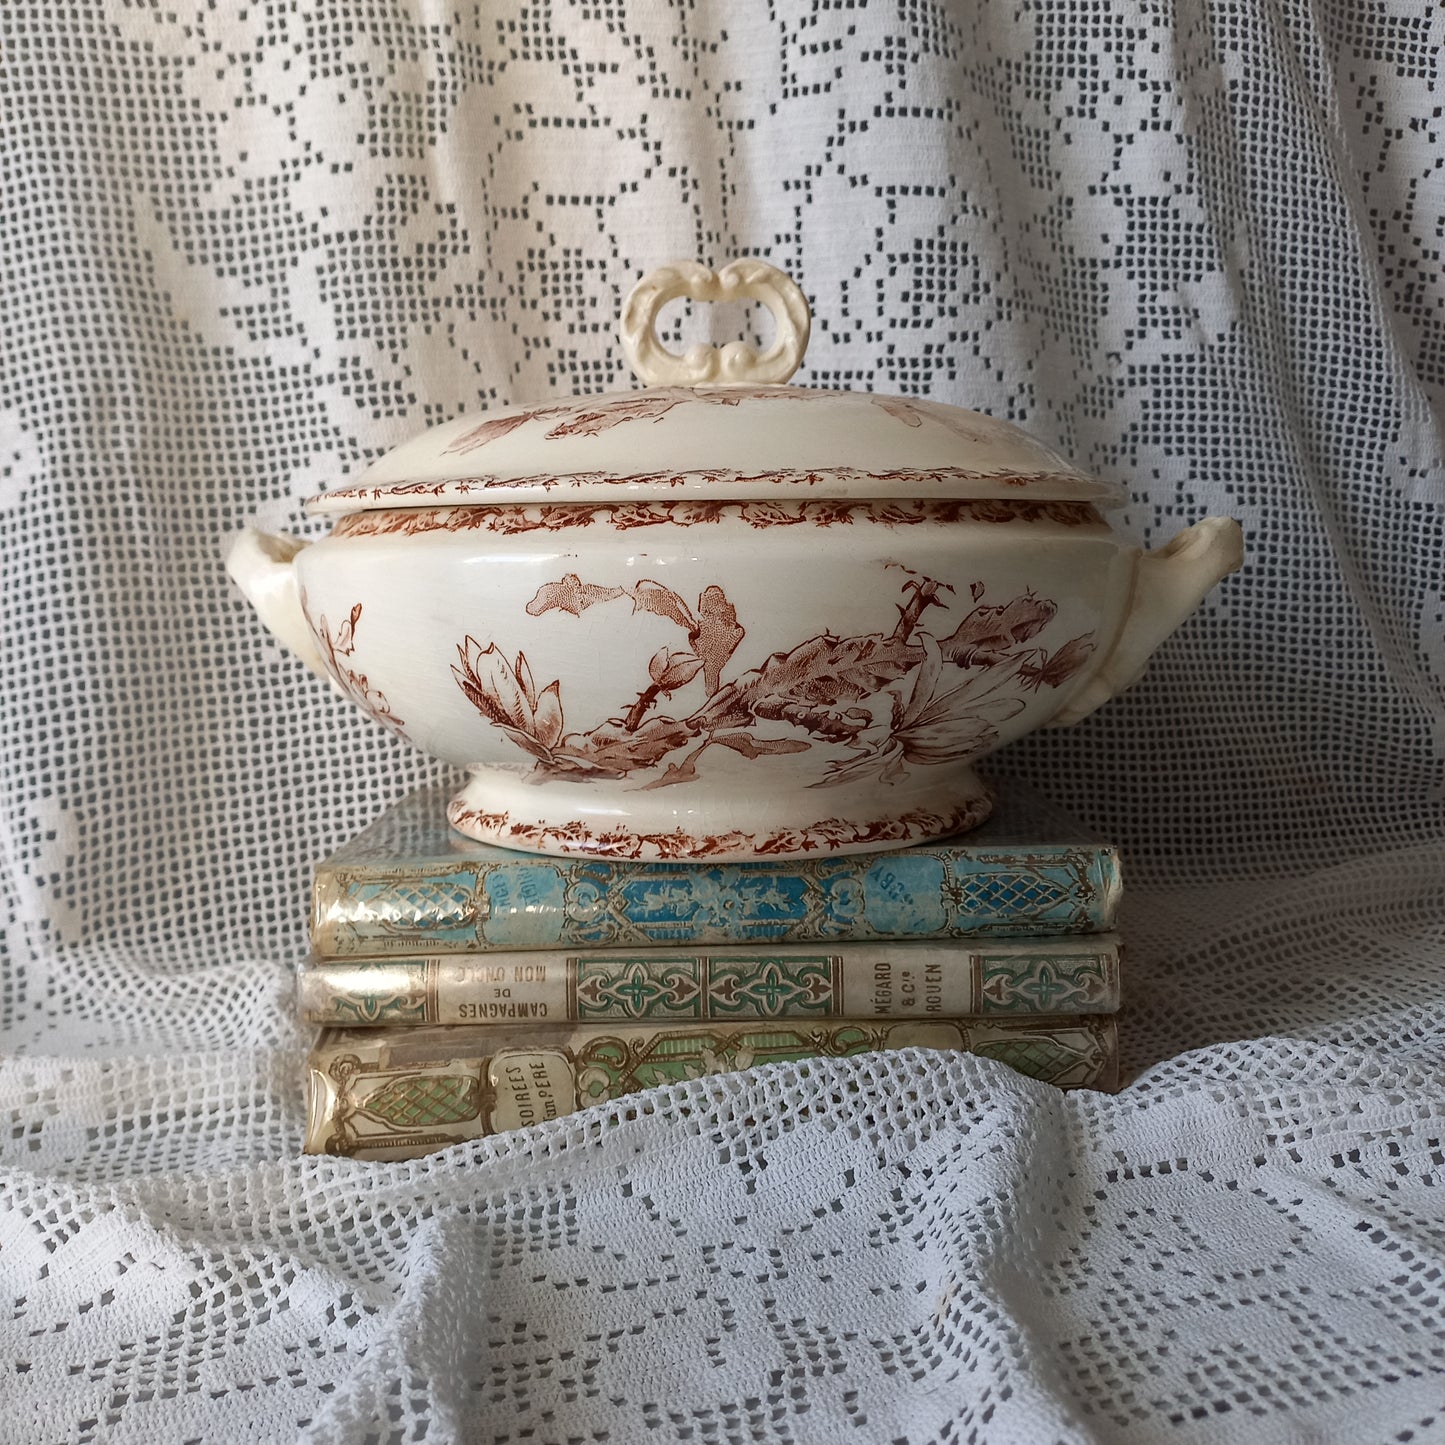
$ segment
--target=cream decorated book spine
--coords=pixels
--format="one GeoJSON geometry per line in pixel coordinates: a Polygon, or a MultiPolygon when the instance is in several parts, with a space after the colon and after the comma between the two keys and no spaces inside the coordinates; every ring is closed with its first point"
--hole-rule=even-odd
{"type": "Polygon", "coordinates": [[[305,1022],[331,1027],[533,1023],[864,1018],[925,1018],[1035,1014],[1104,1014],[1118,1010],[1121,945],[1115,934],[1084,934],[1029,939],[672,948],[620,950],[540,950],[368,959],[309,958],[299,975],[300,1013],[305,1022]]]}
{"type": "Polygon", "coordinates": [[[1036,1079],[1066,1087],[1117,1087],[1117,1029],[1113,1015],[1038,1018],[903,1020],[842,1020],[801,1024],[586,1025],[323,1030],[309,1058],[306,1152],[380,1159],[410,1159],[482,1136],[557,1119],[592,1104],[616,1100],[650,1087],[764,1064],[913,1047],[966,1051],[998,1060],[1036,1079]]]}

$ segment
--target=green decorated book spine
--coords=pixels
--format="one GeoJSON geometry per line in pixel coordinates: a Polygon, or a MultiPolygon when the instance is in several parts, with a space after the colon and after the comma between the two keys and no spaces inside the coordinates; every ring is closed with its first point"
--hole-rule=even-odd
{"type": "Polygon", "coordinates": [[[312,948],[317,955],[334,958],[460,954],[495,951],[609,949],[1019,937],[1106,932],[1114,926],[1121,889],[1118,853],[1043,809],[1004,808],[1005,820],[946,841],[856,856],[714,864],[653,863],[524,854],[461,838],[445,829],[440,798],[423,792],[402,803],[317,867],[312,898],[312,948]]]}
{"type": "Polygon", "coordinates": [[[458,1027],[387,1030],[323,1030],[310,1056],[305,1152],[387,1160],[414,1158],[467,1140],[543,1122],[647,1088],[769,1063],[914,1047],[961,1050],[998,1060],[1027,1075],[1063,1087],[1117,1088],[1118,1044],[1113,1015],[1039,1019],[841,1020],[823,1024],[755,1024],[539,1026],[506,1030],[458,1027]]]}
{"type": "Polygon", "coordinates": [[[1115,934],[958,942],[843,943],[829,948],[812,945],[618,951],[530,951],[372,959],[308,959],[298,978],[302,1020],[320,1026],[365,1027],[562,1022],[609,1023],[852,1018],[911,1018],[1114,1013],[1119,1007],[1121,944],[1115,934]]]}

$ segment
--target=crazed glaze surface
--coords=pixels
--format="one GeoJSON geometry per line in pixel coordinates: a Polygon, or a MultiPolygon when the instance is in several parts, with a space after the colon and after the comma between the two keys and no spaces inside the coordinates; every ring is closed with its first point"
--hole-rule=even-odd
{"type": "MultiPolygon", "coordinates": [[[[743,357],[668,359],[635,321],[628,348],[664,377],[726,375],[740,384],[577,398],[448,422],[385,457],[356,485],[313,500],[310,510],[339,517],[331,536],[312,546],[251,534],[233,552],[230,568],[278,636],[384,727],[473,775],[448,815],[468,835],[528,850],[696,860],[875,849],[958,831],[982,820],[990,805],[971,763],[1026,731],[1083,716],[1135,677],[1146,656],[1238,559],[1238,527],[1210,518],[1146,559],[1113,535],[1094,506],[1116,493],[1005,422],[925,401],[749,384],[743,357]]],[[[747,261],[733,279],[685,268],[648,277],[637,315],[654,316],[659,295],[766,291],[769,268],[747,261]]],[[[767,354],[774,374],[798,348],[786,337],[767,354]]],[[[796,298],[783,300],[779,328],[793,325],[796,298]]]]}

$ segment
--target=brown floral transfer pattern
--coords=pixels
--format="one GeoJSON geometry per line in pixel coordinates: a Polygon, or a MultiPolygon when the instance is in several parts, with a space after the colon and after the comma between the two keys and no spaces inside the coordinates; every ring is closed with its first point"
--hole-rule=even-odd
{"type": "MultiPolygon", "coordinates": [[[[556,422],[544,435],[545,439],[599,435],[623,424],[642,421],[657,421],[680,405],[691,404],[735,407],[744,401],[788,401],[795,404],[836,398],[847,393],[781,385],[718,387],[663,386],[632,394],[602,398],[579,397],[486,419],[453,441],[446,449],[446,454],[468,454],[537,419],[556,422]]],[[[985,416],[915,398],[869,395],[868,401],[908,427],[917,428],[927,419],[941,425],[962,439],[980,445],[1016,435],[1012,428],[985,416]]]]}
{"type": "Polygon", "coordinates": [[[748,759],[825,749],[830,756],[809,787],[823,787],[867,779],[896,784],[915,767],[965,762],[995,744],[999,725],[1024,709],[1029,692],[1062,686],[1094,651],[1093,633],[1079,635],[1051,652],[1034,641],[1058,610],[1054,602],[1027,592],[998,605],[984,602],[982,584],[972,584],[969,611],[955,617],[951,586],[908,572],[892,632],[842,636],[821,632],[725,681],[724,673],[745,633],[736,609],[719,585],[705,587],[694,605],[668,586],[647,578],[627,587],[589,583],[573,572],[542,585],[525,608],[532,617],[556,611],[574,615],[627,598],[634,613],[648,612],[677,625],[678,645],[660,647],[647,662],[647,678],[611,717],[584,730],[568,732],[559,678],[538,690],[524,651],[512,658],[468,634],[458,646],[453,676],[475,710],[534,760],[534,781],[638,778],[643,791],[692,782],[708,749],[721,747],[748,759]],[[954,626],[931,631],[922,624],[934,610],[954,626]],[[685,710],[674,701],[690,689],[693,705],[685,710]]]}
{"type": "Polygon", "coordinates": [[[923,523],[1051,523],[1068,527],[1104,526],[1100,513],[1089,503],[1060,501],[1026,502],[1001,499],[961,500],[815,500],[776,503],[762,500],[720,501],[696,500],[672,502],[516,504],[377,510],[340,517],[334,529],[335,536],[413,535],[437,531],[451,532],[480,531],[509,535],[535,531],[554,532],[597,525],[619,531],[662,525],[681,526],[713,525],[734,519],[754,528],[867,524],[905,526],[923,523]]]}
{"type": "Polygon", "coordinates": [[[448,823],[471,838],[546,852],[584,853],[606,858],[672,860],[707,858],[790,856],[802,853],[895,845],[967,831],[987,819],[993,807],[992,798],[981,794],[943,811],[913,810],[898,815],[862,823],[829,816],[804,825],[759,834],[733,830],[718,834],[691,834],[681,830],[658,833],[640,833],[621,828],[598,830],[596,823],[577,820],[548,824],[514,821],[507,812],[482,812],[454,799],[448,809],[448,823]]]}
{"type": "Polygon", "coordinates": [[[301,607],[320,650],[328,672],[346,696],[372,718],[409,743],[403,719],[395,714],[384,694],[371,684],[366,674],[357,671],[351,663],[355,650],[355,634],[363,612],[362,603],[356,603],[342,623],[333,627],[323,614],[313,622],[304,589],[300,593],[301,607]]]}
{"type": "Polygon", "coordinates": [[[802,491],[824,485],[872,485],[890,490],[904,484],[921,496],[951,487],[983,483],[1016,489],[1079,491],[1083,487],[1103,496],[1110,489],[1077,473],[1057,472],[1023,474],[952,467],[880,470],[832,465],[820,468],[751,470],[718,467],[680,471],[664,470],[649,472],[578,471],[519,475],[453,477],[420,481],[398,480],[375,485],[338,488],[311,499],[307,506],[314,512],[336,511],[347,507],[396,502],[414,498],[452,499],[497,492],[550,491],[560,488],[579,493],[598,485],[624,483],[630,488],[661,488],[715,492],[766,486],[770,490],[802,491]]]}

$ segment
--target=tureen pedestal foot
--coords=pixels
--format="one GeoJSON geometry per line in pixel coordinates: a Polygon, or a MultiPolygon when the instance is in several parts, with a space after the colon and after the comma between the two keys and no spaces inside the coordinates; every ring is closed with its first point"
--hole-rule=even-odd
{"type": "Polygon", "coordinates": [[[616,793],[558,780],[539,786],[499,770],[476,773],[448,805],[448,821],[469,838],[521,851],[554,855],[707,863],[736,860],[857,854],[921,843],[971,829],[988,818],[993,806],[992,794],[971,769],[951,769],[945,786],[913,789],[902,797],[877,787],[791,790],[770,796],[764,804],[756,793],[745,796],[736,809],[713,801],[705,811],[678,798],[681,788],[629,794],[636,808],[616,808],[616,793]]]}

